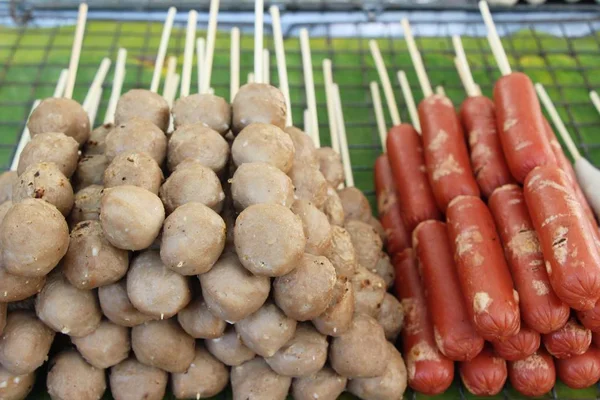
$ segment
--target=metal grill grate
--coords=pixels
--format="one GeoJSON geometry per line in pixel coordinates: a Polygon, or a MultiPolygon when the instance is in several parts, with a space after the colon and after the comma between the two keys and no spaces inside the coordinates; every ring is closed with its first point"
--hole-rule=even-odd
{"type": "MultiPolygon", "coordinates": [[[[499,74],[484,36],[485,28],[476,11],[390,11],[380,14],[365,11],[327,12],[286,11],[282,14],[294,119],[301,126],[302,112],[306,106],[298,34],[300,27],[308,26],[311,38],[320,128],[323,145],[329,145],[329,138],[321,64],[325,57],[333,61],[334,78],[340,85],[356,184],[373,198],[372,165],[381,151],[368,86],[377,76],[368,48],[368,39],[377,38],[391,77],[401,68],[406,71],[417,100],[422,97],[398,22],[404,15],[409,17],[433,85],[442,85],[457,107],[465,96],[453,64],[452,34],[461,34],[474,76],[485,94],[489,95],[499,74]]],[[[528,73],[533,79],[545,85],[582,153],[596,165],[600,165],[600,117],[589,100],[587,91],[600,86],[600,9],[585,6],[585,14],[570,7],[563,13],[544,12],[544,7],[529,13],[530,8],[519,8],[518,12],[494,14],[513,68],[528,73]]],[[[0,1],[0,167],[7,168],[34,99],[50,96],[61,69],[68,65],[76,10],[39,10],[32,6],[17,8],[14,16],[8,3],[0,1]],[[25,24],[14,24],[13,16],[20,20],[26,20],[25,24]]],[[[102,58],[108,56],[114,61],[119,47],[125,47],[129,52],[124,90],[149,85],[165,11],[103,11],[93,7],[92,2],[74,99],[82,100],[102,58]]],[[[242,28],[241,55],[242,82],[252,66],[252,38],[253,16],[247,13],[223,13],[220,17],[214,64],[213,84],[216,94],[228,98],[229,80],[229,29],[234,25],[242,28]]],[[[185,35],[185,13],[177,16],[167,55],[178,55],[181,66],[185,35]]],[[[594,388],[576,393],[559,385],[552,393],[552,398],[594,398],[600,395],[594,388]]],[[[108,101],[112,76],[112,70],[105,84],[98,120],[102,118],[108,101]]],[[[395,77],[393,81],[403,121],[410,121],[395,77]]],[[[468,394],[457,381],[449,398],[469,398],[468,394]]],[[[206,26],[207,16],[205,8],[199,16],[200,35],[206,26]]],[[[271,81],[277,83],[276,62],[271,56],[271,81]]],[[[267,17],[265,47],[273,49],[267,17]]],[[[504,398],[521,398],[515,391],[507,388],[503,393],[504,398]]],[[[194,73],[192,87],[197,87],[194,73]]]]}

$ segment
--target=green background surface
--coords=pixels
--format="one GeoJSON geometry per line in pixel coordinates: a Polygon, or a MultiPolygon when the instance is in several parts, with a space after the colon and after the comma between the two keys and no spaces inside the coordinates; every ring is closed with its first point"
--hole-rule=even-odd
{"type": "MultiPolygon", "coordinates": [[[[510,57],[511,64],[529,75],[534,81],[545,84],[551,97],[577,106],[571,107],[572,121],[567,119],[568,115],[564,107],[558,107],[565,121],[580,124],[578,136],[570,129],[577,143],[600,144],[600,117],[589,101],[586,85],[600,86],[599,35],[567,40],[523,29],[504,41],[515,55],[510,57]]],[[[0,63],[3,67],[0,77],[4,84],[0,86],[0,99],[9,100],[0,110],[0,144],[9,145],[17,142],[22,126],[17,123],[26,119],[32,99],[50,96],[61,69],[67,66],[73,31],[73,27],[26,29],[0,27],[0,63]]],[[[313,62],[323,146],[329,143],[321,63],[324,58],[331,58],[334,66],[334,79],[340,84],[356,185],[366,191],[373,191],[372,164],[380,152],[368,90],[368,81],[378,79],[365,40],[312,38],[313,62]]],[[[152,75],[153,59],[163,25],[128,21],[125,25],[112,22],[92,21],[88,26],[74,98],[81,101],[101,59],[106,56],[115,58],[118,46],[129,49],[125,90],[134,87],[141,81],[148,86],[152,75]]],[[[444,84],[449,97],[458,106],[464,97],[453,63],[453,54],[447,37],[419,39],[419,43],[433,85],[444,84]]],[[[491,94],[493,80],[499,76],[493,65],[493,59],[487,51],[482,55],[480,48],[488,49],[484,39],[464,37],[463,41],[476,81],[487,95],[491,94]]],[[[213,75],[213,85],[217,95],[229,98],[229,34],[221,31],[217,39],[213,75]]],[[[404,41],[383,39],[378,42],[387,63],[406,70],[417,100],[421,98],[404,41]]],[[[292,102],[304,101],[303,79],[298,38],[288,38],[285,42],[292,102]]],[[[559,383],[556,387],[557,397],[567,399],[590,399],[596,397],[596,388],[574,391],[559,383]]],[[[252,66],[252,37],[246,34],[241,41],[242,82],[252,66]]],[[[168,54],[183,54],[183,31],[175,27],[168,54]]],[[[97,121],[102,121],[109,92],[112,70],[108,77],[97,121]]],[[[444,395],[432,398],[460,399],[459,386],[456,382],[444,395]]],[[[39,382],[30,398],[50,398],[45,392],[43,379],[39,382]]],[[[8,165],[13,150],[7,147],[0,150],[0,164],[8,165]]],[[[593,163],[600,164],[600,147],[596,146],[587,154],[593,163]]],[[[302,107],[295,105],[293,114],[296,125],[301,125],[302,107]]],[[[402,99],[396,94],[403,119],[408,122],[408,116],[402,99]]],[[[524,398],[508,386],[504,394],[513,399],[524,398]]],[[[275,60],[271,60],[272,80],[276,82],[275,60]]],[[[395,87],[395,71],[390,67],[390,72],[395,87]]],[[[417,394],[418,399],[428,399],[432,397],[417,394]]],[[[215,398],[232,398],[228,393],[215,398]]],[[[271,41],[267,39],[266,44],[272,49],[271,41]]],[[[344,394],[343,399],[354,398],[344,394]]]]}

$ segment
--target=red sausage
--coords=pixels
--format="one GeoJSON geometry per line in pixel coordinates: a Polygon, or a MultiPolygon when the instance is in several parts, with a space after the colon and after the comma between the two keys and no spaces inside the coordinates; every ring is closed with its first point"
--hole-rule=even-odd
{"type": "Polygon", "coordinates": [[[546,133],[557,162],[558,167],[566,173],[574,191],[575,195],[581,206],[596,235],[598,240],[600,240],[600,235],[598,235],[598,226],[595,215],[582,191],[577,179],[573,166],[565,154],[552,129],[550,125],[546,119],[544,119],[545,129],[546,133]]]}
{"type": "Polygon", "coordinates": [[[541,348],[538,352],[522,360],[511,362],[508,363],[508,370],[509,380],[512,386],[523,395],[532,397],[541,396],[549,392],[555,384],[556,380],[556,373],[553,359],[546,351],[541,348]]]}
{"type": "Polygon", "coordinates": [[[476,396],[493,396],[497,394],[502,390],[507,378],[507,366],[505,360],[496,356],[489,345],[488,345],[472,360],[459,363],[459,369],[462,382],[469,392],[476,396]]]}
{"type": "Polygon", "coordinates": [[[423,147],[429,180],[439,209],[445,211],[450,201],[460,195],[480,196],[480,192],[471,167],[463,130],[453,105],[448,97],[436,94],[428,97],[420,103],[418,108],[422,129],[423,147]]]}
{"type": "Polygon", "coordinates": [[[431,321],[426,308],[424,295],[421,286],[420,279],[413,250],[409,248],[398,254],[394,258],[394,262],[396,273],[395,287],[403,305],[405,314],[402,332],[404,356],[406,361],[409,386],[419,392],[430,395],[438,394],[443,392],[452,384],[454,373],[454,366],[453,362],[440,353],[436,346],[431,321]]]}
{"type": "Polygon", "coordinates": [[[593,346],[599,349],[600,349],[600,334],[599,334],[595,332],[593,333],[592,334],[592,342],[593,346]]]}
{"type": "Polygon", "coordinates": [[[527,327],[522,324],[519,333],[502,341],[493,342],[493,347],[495,351],[499,356],[508,361],[516,361],[524,359],[535,353],[539,349],[541,340],[540,334],[532,329],[527,327]]]}
{"type": "Polygon", "coordinates": [[[497,131],[495,106],[491,99],[484,96],[474,96],[466,99],[462,104],[460,110],[460,117],[463,126],[468,136],[468,141],[470,149],[470,159],[474,175],[483,195],[488,198],[495,189],[504,185],[516,182],[509,171],[497,131]]]}
{"type": "Polygon", "coordinates": [[[578,319],[585,328],[589,329],[593,332],[600,332],[600,300],[591,310],[581,311],[576,312],[578,319]]]}
{"type": "Polygon", "coordinates": [[[559,379],[565,383],[569,387],[575,389],[581,389],[589,387],[597,383],[600,378],[600,350],[592,346],[588,351],[581,355],[575,356],[568,359],[556,360],[556,368],[559,379]]]}
{"type": "Polygon", "coordinates": [[[518,304],[518,295],[514,287],[492,217],[487,207],[480,198],[472,196],[459,196],[450,203],[447,210],[447,226],[457,268],[459,278],[469,313],[479,334],[485,339],[491,341],[501,340],[517,334],[520,328],[520,316],[518,304]]]}
{"type": "Polygon", "coordinates": [[[556,164],[555,158],[544,131],[544,123],[539,101],[532,83],[528,76],[522,73],[517,72],[501,77],[495,84],[493,97],[496,108],[497,126],[501,144],[510,170],[513,176],[518,182],[522,183],[530,171],[538,166],[556,164]]]}
{"type": "Polygon", "coordinates": [[[534,169],[527,177],[524,188],[525,199],[536,231],[539,237],[550,282],[557,296],[564,302],[576,310],[588,310],[594,307],[600,296],[600,255],[588,222],[572,190],[565,173],[557,167],[545,166],[534,169]]]}
{"type": "Polygon", "coordinates": [[[374,177],[379,219],[386,233],[387,238],[386,247],[389,254],[395,254],[410,246],[410,238],[404,226],[400,212],[397,193],[391,168],[387,156],[383,154],[376,159],[374,170],[374,177]]]}
{"type": "Polygon", "coordinates": [[[407,124],[401,124],[390,129],[386,142],[388,157],[398,191],[401,214],[409,235],[420,222],[430,219],[441,219],[441,214],[436,205],[432,190],[428,181],[423,154],[423,150],[420,136],[412,126],[407,124]]]}
{"type": "Polygon", "coordinates": [[[573,318],[571,318],[564,327],[552,333],[543,335],[542,338],[546,350],[553,356],[558,359],[569,358],[576,355],[580,355],[587,351],[591,344],[592,338],[592,334],[590,330],[583,327],[573,318]]]}
{"type": "Polygon", "coordinates": [[[476,332],[467,310],[453,259],[452,252],[445,224],[439,221],[431,220],[423,222],[417,226],[413,232],[413,245],[419,264],[427,305],[433,324],[434,336],[438,349],[448,358],[455,361],[465,361],[473,359],[483,349],[484,339],[476,332]]]}
{"type": "Polygon", "coordinates": [[[544,260],[538,237],[533,227],[524,199],[522,189],[515,185],[507,185],[495,190],[489,199],[488,204],[493,215],[504,247],[504,252],[509,265],[514,283],[519,295],[521,315],[524,322],[539,333],[550,333],[564,326],[570,316],[570,308],[556,296],[550,285],[548,274],[544,266],[544,260]]]}

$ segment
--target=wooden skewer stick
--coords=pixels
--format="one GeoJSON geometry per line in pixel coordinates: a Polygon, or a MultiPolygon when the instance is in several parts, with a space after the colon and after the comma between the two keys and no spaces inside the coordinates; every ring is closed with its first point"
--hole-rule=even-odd
{"type": "Polygon", "coordinates": [[[64,96],[63,95],[66,87],[66,83],[68,78],[68,69],[62,69],[56,86],[52,97],[56,98],[64,96]]]}
{"type": "Polygon", "coordinates": [[[406,18],[403,18],[402,24],[405,35],[405,39],[407,43],[410,56],[418,78],[424,97],[427,98],[433,94],[433,90],[424,66],[421,55],[418,49],[411,30],[410,24],[406,18]]]}
{"type": "Polygon", "coordinates": [[[95,125],[95,121],[102,97],[103,89],[104,88],[100,87],[94,91],[94,97],[92,101],[91,102],[88,113],[90,122],[90,126],[92,127],[95,125]]]}
{"type": "Polygon", "coordinates": [[[444,90],[443,86],[439,85],[437,86],[436,87],[436,94],[444,96],[446,96],[445,90],[444,90]]]}
{"type": "Polygon", "coordinates": [[[319,129],[316,102],[315,90],[313,74],[312,60],[310,46],[309,35],[307,29],[304,28],[300,30],[300,39],[302,58],[306,95],[308,109],[310,113],[310,120],[311,126],[310,133],[316,147],[320,147],[319,129]]]}
{"type": "Polygon", "coordinates": [[[115,67],[111,94],[103,122],[106,124],[109,123],[113,123],[117,104],[120,97],[125,76],[125,70],[127,54],[127,50],[123,48],[119,48],[117,56],[117,59],[115,67]]]}
{"type": "Polygon", "coordinates": [[[334,83],[333,86],[333,90],[336,102],[337,122],[341,152],[345,175],[346,186],[350,187],[354,187],[354,179],[352,170],[345,125],[342,104],[338,85],[334,83]]]}
{"type": "Polygon", "coordinates": [[[150,87],[150,91],[157,93],[159,87],[163,65],[173,24],[176,12],[177,11],[175,7],[170,7],[168,11],[167,15],[163,29],[156,59],[154,68],[153,75],[150,87]]]}
{"type": "Polygon", "coordinates": [[[206,43],[205,57],[204,62],[202,65],[203,74],[201,91],[200,89],[198,93],[207,93],[211,87],[211,79],[214,56],[214,52],[217,29],[217,19],[219,10],[220,0],[211,0],[209,14],[209,19],[206,43]]]}
{"type": "Polygon", "coordinates": [[[254,83],[255,81],[255,74],[253,72],[249,72],[247,76],[247,83],[254,83]]]}
{"type": "Polygon", "coordinates": [[[600,98],[595,90],[591,90],[589,94],[592,102],[598,112],[599,114],[600,112],[600,98]]]}
{"type": "Polygon", "coordinates": [[[479,8],[488,32],[488,41],[497,64],[500,70],[502,75],[509,75],[512,71],[506,53],[503,47],[494,22],[487,3],[485,0],[481,0],[479,3],[479,8]]]}
{"type": "Polygon", "coordinates": [[[397,71],[397,77],[408,109],[411,122],[416,131],[420,133],[421,129],[420,122],[416,105],[412,91],[409,83],[405,73],[403,70],[397,71]]]}
{"type": "Polygon", "coordinates": [[[468,96],[472,97],[481,95],[479,88],[475,82],[473,78],[463,45],[460,36],[454,35],[452,39],[453,41],[453,46],[456,54],[455,63],[460,78],[466,91],[468,96]]]}
{"type": "Polygon", "coordinates": [[[105,79],[111,64],[111,61],[108,57],[103,58],[95,75],[88,91],[82,105],[85,111],[89,113],[97,95],[97,92],[101,90],[101,87],[105,79]]]}
{"type": "Polygon", "coordinates": [[[279,82],[280,87],[285,99],[287,112],[286,115],[286,126],[293,126],[292,115],[287,69],[281,23],[279,8],[276,6],[271,6],[269,10],[272,18],[273,35],[275,50],[279,82]]]}
{"type": "Polygon", "coordinates": [[[386,152],[386,145],[387,133],[381,98],[377,82],[373,81],[370,84],[370,88],[376,120],[379,135],[382,148],[384,153],[386,152]]]}
{"type": "Polygon", "coordinates": [[[340,154],[340,148],[337,125],[337,115],[334,95],[333,90],[333,77],[331,60],[325,59],[323,62],[323,66],[324,84],[325,88],[327,109],[329,128],[331,141],[333,150],[340,154]]]}
{"type": "Polygon", "coordinates": [[[240,32],[239,28],[235,27],[231,29],[230,50],[230,102],[234,102],[233,101],[239,89],[240,83],[240,32]]]}
{"type": "Polygon", "coordinates": [[[180,97],[188,96],[190,92],[192,70],[195,44],[195,35],[197,28],[197,11],[191,9],[188,14],[188,20],[186,30],[186,36],[184,52],[184,56],[181,77],[180,97]]]}
{"type": "Polygon", "coordinates": [[[264,14],[264,0],[255,0],[255,21],[254,44],[254,80],[258,83],[262,83],[263,71],[263,56],[262,52],[263,48],[263,44],[264,14]]]}
{"type": "Polygon", "coordinates": [[[263,83],[268,84],[270,84],[270,54],[268,49],[263,49],[263,83]]]}
{"type": "Polygon", "coordinates": [[[196,38],[197,71],[197,79],[198,93],[202,93],[203,82],[205,70],[205,58],[206,42],[203,37],[196,38]]]}
{"type": "Polygon", "coordinates": [[[310,131],[311,129],[310,112],[308,109],[304,109],[303,114],[303,129],[305,133],[311,136],[312,136],[310,131]]]}
{"type": "MultiPolygon", "coordinates": [[[[169,80],[169,84],[166,89],[165,98],[167,102],[170,106],[172,105],[175,99],[177,91],[177,87],[179,86],[180,80],[180,75],[176,73],[172,75],[172,76],[169,80]]],[[[169,128],[170,132],[173,128],[172,123],[172,120],[169,128]]]]}
{"type": "Polygon", "coordinates": [[[69,65],[69,73],[63,97],[71,99],[73,95],[81,51],[84,36],[87,17],[88,7],[86,3],[81,3],[79,6],[78,17],[69,65]]]}
{"type": "MultiPolygon", "coordinates": [[[[167,61],[167,71],[163,91],[163,96],[167,102],[170,108],[172,108],[176,95],[177,89],[179,82],[175,79],[177,75],[176,71],[177,67],[177,57],[173,56],[170,56],[167,61]]],[[[167,132],[172,132],[174,129],[174,125],[173,116],[171,115],[167,132]]]]}
{"type": "Polygon", "coordinates": [[[370,40],[369,45],[372,57],[374,59],[375,63],[386,100],[393,125],[401,125],[401,120],[398,108],[388,73],[378,45],[375,40],[370,40]]]}

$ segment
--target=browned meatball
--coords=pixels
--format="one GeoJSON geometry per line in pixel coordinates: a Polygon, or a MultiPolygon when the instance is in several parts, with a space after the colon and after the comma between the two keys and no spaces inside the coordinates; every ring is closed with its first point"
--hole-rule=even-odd
{"type": "Polygon", "coordinates": [[[373,318],[363,314],[357,314],[354,318],[351,326],[349,330],[341,336],[333,338],[330,347],[329,356],[329,360],[333,368],[338,374],[351,378],[363,378],[380,376],[384,373],[390,358],[390,353],[383,329],[373,318]]]}
{"type": "Polygon", "coordinates": [[[371,207],[368,200],[362,192],[355,187],[346,187],[338,192],[340,198],[342,202],[343,208],[345,213],[346,221],[357,219],[366,222],[369,220],[372,215],[371,207]]]}
{"type": "Polygon", "coordinates": [[[78,338],[72,338],[73,343],[86,361],[93,366],[100,369],[111,367],[119,363],[127,358],[131,348],[128,328],[120,326],[108,321],[102,321],[96,330],[88,335],[78,338]]]}
{"type": "Polygon", "coordinates": [[[323,212],[326,214],[329,221],[331,225],[344,226],[345,216],[341,200],[335,188],[331,186],[328,186],[327,191],[327,196],[325,201],[322,207],[323,212]]]}
{"type": "Polygon", "coordinates": [[[226,167],[229,156],[230,148],[226,140],[217,132],[207,127],[201,123],[196,123],[178,128],[171,136],[168,145],[168,156],[167,163],[170,171],[174,171],[177,166],[186,159],[193,159],[198,161],[203,165],[218,173],[226,167]]]}
{"type": "Polygon", "coordinates": [[[0,227],[0,241],[2,245],[2,253],[3,265],[7,272],[23,276],[34,277],[40,277],[46,275],[56,266],[67,250],[69,242],[69,230],[64,218],[56,207],[40,199],[26,199],[11,208],[6,215],[0,227]]]}
{"type": "Polygon", "coordinates": [[[204,300],[211,313],[220,318],[231,323],[238,321],[257,311],[265,303],[270,291],[270,278],[263,276],[256,276],[243,267],[235,253],[231,252],[223,254],[210,271],[199,276],[204,300]]]}
{"type": "Polygon", "coordinates": [[[115,400],[162,400],[165,395],[168,378],[168,373],[158,368],[145,365],[136,360],[135,357],[131,357],[111,368],[109,378],[111,393],[115,400]]]}
{"type": "Polygon", "coordinates": [[[132,328],[132,348],[138,360],[144,364],[151,366],[157,367],[172,373],[181,373],[185,372],[193,361],[195,354],[195,342],[193,338],[185,333],[175,320],[171,319],[164,320],[152,321],[132,328]]]}
{"type": "Polygon", "coordinates": [[[100,216],[100,210],[101,200],[103,193],[103,186],[97,185],[91,185],[78,191],[74,197],[74,204],[69,217],[69,222],[72,226],[80,222],[88,220],[99,220],[100,216]]]}
{"type": "Polygon", "coordinates": [[[80,145],[87,141],[90,134],[90,123],[88,115],[81,105],[77,102],[71,99],[65,98],[48,98],[43,100],[33,111],[29,118],[28,127],[32,138],[38,134],[52,132],[59,132],[74,138],[80,145]]]}
{"type": "Polygon", "coordinates": [[[114,128],[114,124],[110,123],[105,124],[101,125],[91,131],[90,136],[84,146],[84,154],[89,155],[104,154],[106,149],[106,137],[110,131],[114,128]]]}
{"type": "Polygon", "coordinates": [[[334,267],[327,258],[320,256],[314,256],[306,253],[292,272],[275,279],[273,286],[275,302],[285,313],[289,317],[299,321],[306,321],[317,317],[326,310],[334,294],[333,290],[336,280],[336,275],[334,267]]]}
{"type": "Polygon", "coordinates": [[[145,251],[137,256],[132,262],[127,275],[127,294],[134,307],[145,314],[162,318],[169,318],[184,308],[191,301],[191,292],[187,278],[169,269],[163,264],[157,251],[145,251]]]}
{"type": "Polygon", "coordinates": [[[291,339],[272,356],[264,359],[274,371],[280,375],[296,377],[312,375],[322,369],[327,359],[327,349],[328,347],[327,336],[321,334],[309,323],[302,323],[297,326],[294,337],[291,339]]]}
{"type": "Polygon", "coordinates": [[[166,209],[167,213],[172,213],[177,207],[190,202],[196,202],[201,203],[209,207],[218,213],[222,210],[225,195],[218,177],[213,170],[203,165],[197,160],[188,159],[178,165],[176,169],[160,188],[160,196],[166,209]]]}
{"type": "Polygon", "coordinates": [[[383,327],[387,341],[395,342],[403,326],[404,312],[403,306],[397,298],[389,293],[386,293],[381,306],[381,310],[378,319],[379,324],[383,327]]]}
{"type": "Polygon", "coordinates": [[[262,358],[255,358],[231,369],[231,379],[233,395],[233,400],[245,400],[249,399],[258,400],[285,400],[287,396],[291,383],[291,378],[282,376],[274,372],[262,358]]]}
{"type": "Polygon", "coordinates": [[[68,178],[72,176],[77,167],[78,159],[79,143],[71,137],[67,136],[62,133],[50,132],[36,135],[26,144],[20,156],[17,171],[19,175],[25,172],[28,166],[42,162],[50,162],[55,163],[61,172],[68,178]]]}
{"type": "Polygon", "coordinates": [[[117,282],[126,274],[129,264],[129,257],[127,251],[112,246],[105,237],[99,221],[84,221],[74,227],[70,235],[69,249],[62,261],[64,274],[72,285],[80,289],[91,289],[117,282]]]}
{"type": "Polygon", "coordinates": [[[55,335],[53,331],[37,318],[33,312],[29,311],[14,311],[8,314],[7,319],[6,326],[0,340],[0,364],[10,372],[15,375],[25,375],[34,371],[43,364],[46,359],[55,335]]]}
{"type": "Polygon", "coordinates": [[[90,365],[74,350],[66,350],[55,356],[50,362],[50,367],[47,378],[47,386],[48,392],[52,399],[60,399],[99,400],[103,395],[106,389],[106,382],[104,370],[96,368],[90,365]]]}
{"type": "Polygon", "coordinates": [[[242,210],[254,204],[261,204],[265,203],[274,204],[279,204],[288,207],[290,207],[294,201],[294,187],[290,178],[283,172],[272,165],[262,162],[252,162],[250,163],[245,163],[238,167],[231,180],[231,189],[234,205],[237,210],[242,210]]]}
{"type": "Polygon", "coordinates": [[[110,162],[119,154],[133,152],[144,152],[149,154],[160,166],[165,158],[167,150],[167,138],[162,130],[147,120],[134,117],[127,121],[116,124],[114,128],[106,137],[106,156],[110,162]]]}
{"type": "Polygon", "coordinates": [[[316,154],[319,161],[320,169],[321,172],[325,178],[332,187],[338,187],[345,179],[343,166],[340,154],[335,151],[330,147],[322,147],[316,150],[316,154]]]}
{"type": "Polygon", "coordinates": [[[381,252],[379,259],[376,264],[374,270],[370,271],[380,276],[385,282],[388,289],[389,289],[393,286],[395,278],[395,271],[389,257],[386,252],[381,252]]]}
{"type": "Polygon", "coordinates": [[[319,166],[319,161],[317,157],[315,145],[312,138],[308,134],[296,127],[291,126],[285,128],[284,131],[289,134],[294,144],[295,152],[294,159],[294,163],[308,165],[318,168],[319,166]]]}
{"type": "Polygon", "coordinates": [[[35,381],[35,371],[25,375],[14,375],[0,365],[0,398],[4,400],[21,400],[26,398],[33,388],[35,381]]]}
{"type": "Polygon", "coordinates": [[[257,204],[246,208],[237,218],[234,230],[234,238],[236,250],[243,265],[254,274],[268,276],[280,276],[291,272],[302,257],[306,243],[301,220],[286,207],[274,204],[257,204]]]}
{"type": "Polygon", "coordinates": [[[255,357],[255,353],[242,342],[240,336],[232,325],[229,325],[226,329],[225,333],[219,338],[205,340],[205,344],[209,352],[226,365],[233,366],[239,365],[255,357]]]}
{"type": "Polygon", "coordinates": [[[106,238],[116,247],[127,250],[141,250],[150,246],[158,236],[163,223],[165,214],[163,205],[158,196],[140,187],[125,185],[104,190],[101,202],[101,210],[100,219],[106,238]]]}
{"type": "Polygon", "coordinates": [[[329,367],[324,367],[323,369],[312,375],[304,377],[294,378],[292,385],[292,394],[295,400],[337,400],[340,395],[344,392],[347,382],[347,378],[340,376],[329,367]]]}
{"type": "Polygon", "coordinates": [[[177,399],[204,398],[215,396],[225,388],[229,382],[229,371],[227,367],[213,356],[203,346],[197,345],[195,351],[195,356],[188,370],[184,373],[176,373],[171,375],[171,379],[173,394],[177,399]]]}
{"type": "Polygon", "coordinates": [[[332,226],[332,240],[330,249],[325,255],[331,262],[336,270],[336,274],[338,278],[350,279],[354,274],[358,264],[357,261],[356,254],[351,237],[347,230],[339,226],[332,226]]]}
{"type": "Polygon", "coordinates": [[[128,327],[137,326],[153,319],[153,317],[145,314],[135,308],[131,302],[127,294],[127,284],[125,279],[111,285],[104,286],[99,288],[98,292],[100,304],[103,313],[109,320],[118,325],[128,327]]]}
{"type": "Polygon", "coordinates": [[[151,156],[146,153],[130,152],[132,153],[121,153],[116,156],[107,167],[104,173],[103,180],[104,187],[109,188],[124,185],[131,185],[141,187],[157,195],[164,177],[162,171],[157,163],[151,156]]]}
{"type": "Polygon", "coordinates": [[[28,198],[41,199],[53,205],[65,216],[69,214],[73,205],[74,199],[73,190],[69,181],[62,173],[54,163],[37,163],[29,166],[20,176],[13,189],[12,201],[16,204],[28,198]]]}
{"type": "Polygon", "coordinates": [[[351,238],[356,254],[358,263],[370,271],[375,270],[378,262],[380,258],[383,247],[383,243],[380,237],[374,229],[368,224],[358,220],[350,220],[346,222],[345,227],[351,238]]]}
{"type": "Polygon", "coordinates": [[[36,294],[40,291],[46,282],[46,276],[34,277],[26,277],[12,274],[6,271],[4,267],[0,265],[0,302],[14,302],[23,300],[36,294]]]}
{"type": "Polygon", "coordinates": [[[18,176],[17,171],[7,171],[0,174],[0,203],[3,203],[7,201],[12,200],[12,191],[13,187],[17,180],[18,176]]]}
{"type": "Polygon", "coordinates": [[[332,234],[331,227],[326,215],[308,201],[299,198],[292,206],[291,210],[302,219],[304,231],[307,241],[305,251],[310,254],[317,255],[323,255],[328,252],[331,246],[332,234]]]}
{"type": "Polygon", "coordinates": [[[388,364],[383,374],[379,376],[370,378],[358,378],[350,381],[348,387],[348,391],[362,399],[379,400],[402,399],[407,386],[407,373],[404,361],[401,355],[392,343],[387,344],[390,355],[388,364]]]}
{"type": "Polygon", "coordinates": [[[202,94],[198,93],[183,97],[175,101],[172,111],[175,128],[186,125],[201,123],[218,132],[224,136],[230,129],[232,114],[231,107],[227,101],[221,97],[210,94],[202,94]]]}
{"type": "Polygon", "coordinates": [[[37,315],[43,322],[57,332],[69,335],[73,337],[80,337],[88,335],[92,332],[99,326],[102,315],[95,292],[78,289],[68,283],[61,271],[57,270],[49,275],[45,286],[37,297],[35,307],[37,315]]]}
{"type": "Polygon", "coordinates": [[[378,318],[385,295],[386,291],[385,281],[377,275],[371,272],[365,268],[359,265],[354,276],[351,279],[354,291],[355,307],[355,313],[363,313],[369,315],[374,318],[378,318]]]}
{"type": "Polygon", "coordinates": [[[245,163],[252,162],[264,162],[270,164],[286,173],[291,169],[294,159],[294,145],[289,135],[276,126],[270,124],[260,123],[252,123],[244,128],[235,139],[232,146],[232,157],[235,165],[239,166],[245,163]]]}
{"type": "Polygon", "coordinates": [[[327,190],[328,186],[327,182],[319,170],[315,167],[305,164],[300,164],[296,163],[288,173],[295,187],[296,191],[295,193],[297,198],[308,200],[314,204],[317,208],[321,208],[327,199],[327,190]]]}
{"type": "Polygon", "coordinates": [[[272,356],[286,343],[293,337],[298,322],[286,316],[276,305],[268,300],[260,309],[251,315],[236,323],[235,327],[244,344],[256,353],[264,357],[268,357],[272,356]]]}
{"type": "Polygon", "coordinates": [[[177,316],[178,321],[182,328],[191,336],[197,339],[211,339],[221,337],[225,331],[226,325],[225,321],[213,315],[209,310],[206,303],[202,297],[197,297],[178,313],[177,316]]]}
{"type": "Polygon", "coordinates": [[[271,124],[283,129],[286,122],[286,108],[285,99],[281,91],[273,86],[267,84],[257,83],[249,83],[240,87],[232,103],[232,131],[236,135],[249,124],[258,122],[271,124]]]}
{"type": "Polygon", "coordinates": [[[145,119],[164,131],[168,129],[170,118],[169,105],[162,95],[144,89],[132,89],[121,96],[117,104],[115,115],[115,124],[118,125],[128,122],[135,118],[145,119]]]}
{"type": "Polygon", "coordinates": [[[343,334],[350,328],[355,309],[354,290],[351,281],[343,280],[338,278],[334,287],[334,294],[325,312],[324,312],[312,321],[318,331],[325,335],[334,336],[338,336],[343,334]]]}
{"type": "Polygon", "coordinates": [[[103,154],[98,154],[94,155],[86,155],[82,156],[78,163],[77,169],[72,178],[74,187],[79,190],[92,185],[103,185],[104,174],[109,162],[108,158],[103,154]]]}
{"type": "Polygon", "coordinates": [[[195,275],[204,273],[209,271],[222,253],[225,243],[225,222],[217,213],[203,204],[192,202],[178,207],[164,222],[160,252],[161,258],[167,267],[180,274],[187,275],[195,275]]]}

